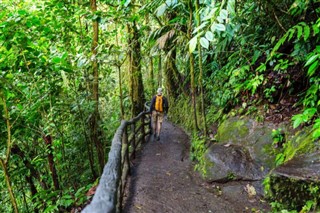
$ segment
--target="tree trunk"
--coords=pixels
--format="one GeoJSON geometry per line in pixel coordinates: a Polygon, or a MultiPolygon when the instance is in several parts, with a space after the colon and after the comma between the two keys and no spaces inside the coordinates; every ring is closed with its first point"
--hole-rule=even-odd
{"type": "Polygon", "coordinates": [[[8,190],[11,202],[15,213],[18,213],[18,208],[16,200],[11,184],[10,177],[7,166],[8,166],[11,154],[12,146],[11,134],[11,130],[10,115],[8,108],[6,104],[6,100],[5,96],[1,93],[0,93],[3,104],[4,116],[5,122],[6,120],[7,132],[7,141],[6,154],[5,159],[0,158],[0,165],[3,169],[6,183],[8,190]]]}
{"type": "MultiPolygon", "coordinates": [[[[98,89],[99,81],[99,75],[98,68],[97,55],[98,39],[99,39],[98,35],[99,25],[97,19],[95,19],[92,23],[93,29],[93,33],[92,48],[91,48],[93,60],[92,63],[93,73],[92,94],[92,98],[95,103],[95,108],[93,114],[91,118],[91,138],[93,143],[95,144],[97,152],[99,165],[99,170],[100,174],[102,173],[104,166],[105,162],[104,155],[104,148],[103,143],[101,140],[99,128],[99,122],[100,118],[99,113],[99,87],[98,89]]],[[[97,7],[96,0],[90,0],[92,13],[95,13],[97,11],[97,7]]]]}
{"type": "Polygon", "coordinates": [[[150,72],[151,86],[151,90],[153,94],[155,90],[155,86],[154,81],[155,83],[154,76],[154,70],[153,65],[154,67],[153,61],[153,57],[151,56],[149,57],[150,61],[150,72]]]}
{"type": "MultiPolygon", "coordinates": [[[[200,130],[199,129],[197,121],[197,117],[196,100],[195,84],[194,67],[194,58],[193,53],[190,53],[190,69],[191,87],[191,98],[193,111],[194,123],[194,130],[196,131],[200,130]]],[[[187,36],[189,40],[191,39],[192,31],[193,10],[192,5],[192,0],[189,0],[189,24],[188,29],[187,36]]]]}
{"type": "Polygon", "coordinates": [[[128,43],[130,48],[129,51],[129,59],[130,65],[129,63],[130,81],[130,93],[132,105],[131,111],[133,117],[139,114],[144,108],[145,97],[144,96],[144,88],[142,79],[141,66],[141,49],[139,39],[139,32],[136,26],[136,22],[134,20],[132,23],[128,23],[127,25],[128,29],[129,39],[128,43]]]}
{"type": "Polygon", "coordinates": [[[158,69],[158,88],[161,87],[162,87],[162,60],[161,53],[159,54],[158,69]]]}
{"type": "Polygon", "coordinates": [[[37,194],[38,191],[37,190],[35,185],[33,181],[33,177],[37,180],[39,181],[40,185],[44,187],[44,189],[47,189],[46,185],[41,179],[39,174],[28,159],[24,152],[16,145],[12,147],[12,154],[18,155],[21,159],[25,167],[30,171],[30,175],[26,175],[26,180],[29,184],[32,197],[37,194]]]}
{"type": "Polygon", "coordinates": [[[167,53],[166,61],[165,66],[166,64],[165,71],[166,81],[166,85],[169,96],[175,99],[183,92],[183,85],[180,83],[183,82],[182,78],[177,68],[175,63],[176,61],[176,50],[174,49],[167,53]]]}
{"type": "MultiPolygon", "coordinates": [[[[124,113],[123,98],[122,85],[122,81],[121,68],[119,55],[118,53],[115,62],[116,60],[116,66],[118,71],[119,83],[119,90],[120,106],[120,115],[121,119],[124,119],[124,113]]],[[[118,29],[116,24],[116,45],[119,47],[118,33],[118,29]]]]}
{"type": "Polygon", "coordinates": [[[48,160],[49,166],[51,173],[52,178],[55,190],[59,190],[60,189],[59,184],[57,172],[54,161],[53,151],[52,144],[52,139],[50,135],[48,135],[44,137],[45,142],[49,151],[48,152],[48,160]]]}
{"type": "Polygon", "coordinates": [[[7,163],[2,159],[0,159],[0,164],[3,169],[6,183],[10,197],[11,203],[15,213],[18,213],[18,208],[14,194],[11,184],[10,177],[9,172],[8,174],[7,163]]]}
{"type": "MultiPolygon", "coordinates": [[[[199,60],[199,76],[198,83],[200,88],[201,104],[201,110],[203,122],[203,128],[205,137],[207,134],[206,118],[205,111],[204,94],[202,80],[203,82],[203,74],[202,57],[202,48],[199,40],[201,39],[198,36],[198,42],[199,60]]],[[[199,27],[201,23],[199,22],[201,21],[200,16],[199,4],[199,0],[196,0],[196,12],[197,26],[199,27]]]]}

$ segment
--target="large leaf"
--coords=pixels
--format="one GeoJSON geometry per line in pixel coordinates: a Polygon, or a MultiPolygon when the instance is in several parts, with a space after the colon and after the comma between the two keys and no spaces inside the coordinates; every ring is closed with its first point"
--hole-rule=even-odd
{"type": "Polygon", "coordinates": [[[220,15],[219,15],[222,19],[226,20],[224,19],[227,19],[228,15],[228,11],[224,9],[223,8],[220,12],[220,15]]]}
{"type": "Polygon", "coordinates": [[[310,27],[306,25],[304,28],[304,41],[305,41],[309,38],[310,32],[310,27]]]}
{"type": "Polygon", "coordinates": [[[209,41],[213,41],[214,37],[214,35],[211,31],[207,31],[205,35],[206,39],[209,41]]]}
{"type": "Polygon", "coordinates": [[[298,115],[294,115],[292,118],[293,122],[293,128],[297,128],[302,122],[303,124],[303,118],[302,114],[296,114],[298,115]]]}
{"type": "Polygon", "coordinates": [[[157,14],[155,14],[159,17],[163,15],[167,8],[167,5],[164,3],[160,5],[157,9],[157,14]]]}
{"type": "Polygon", "coordinates": [[[305,65],[305,67],[310,65],[311,64],[316,60],[318,59],[319,55],[317,54],[312,56],[308,59],[308,60],[305,65]]]}
{"type": "Polygon", "coordinates": [[[308,75],[311,76],[314,74],[319,66],[319,61],[318,60],[316,61],[312,64],[310,66],[308,70],[308,75]]]}
{"type": "Polygon", "coordinates": [[[205,37],[201,37],[200,40],[200,42],[201,46],[207,49],[209,48],[209,42],[205,37]]]}
{"type": "Polygon", "coordinates": [[[193,53],[196,47],[197,43],[197,37],[196,36],[192,38],[189,43],[189,52],[192,53],[193,53]]]}
{"type": "Polygon", "coordinates": [[[211,26],[211,30],[212,32],[217,31],[225,31],[226,29],[225,25],[221,24],[217,24],[215,23],[211,26]]]}
{"type": "Polygon", "coordinates": [[[303,30],[302,26],[297,25],[296,27],[298,32],[297,34],[297,38],[300,39],[301,35],[302,37],[303,30]]]}

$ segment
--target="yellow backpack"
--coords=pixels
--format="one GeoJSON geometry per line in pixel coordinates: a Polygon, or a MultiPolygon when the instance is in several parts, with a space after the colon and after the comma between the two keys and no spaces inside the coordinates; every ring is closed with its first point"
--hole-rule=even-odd
{"type": "Polygon", "coordinates": [[[162,95],[157,95],[156,97],[155,106],[155,110],[159,112],[163,112],[163,99],[162,95]]]}

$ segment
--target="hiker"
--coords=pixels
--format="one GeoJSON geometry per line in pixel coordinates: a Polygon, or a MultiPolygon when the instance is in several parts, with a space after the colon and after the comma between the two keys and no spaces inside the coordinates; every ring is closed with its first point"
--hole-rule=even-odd
{"type": "Polygon", "coordinates": [[[162,88],[158,88],[157,91],[157,95],[153,96],[152,101],[151,99],[150,111],[152,114],[152,121],[153,127],[152,125],[154,137],[156,137],[157,141],[161,140],[160,139],[160,135],[162,124],[165,114],[167,114],[169,108],[167,99],[162,95],[162,88]]]}

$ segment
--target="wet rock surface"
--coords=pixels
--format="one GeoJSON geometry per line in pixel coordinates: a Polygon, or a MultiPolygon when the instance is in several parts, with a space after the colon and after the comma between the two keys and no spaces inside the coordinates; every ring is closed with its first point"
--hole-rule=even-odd
{"type": "Polygon", "coordinates": [[[213,144],[207,151],[206,156],[207,162],[207,175],[206,180],[210,182],[217,181],[222,182],[226,182],[232,180],[241,180],[254,181],[261,180],[265,177],[266,171],[262,169],[262,165],[260,165],[253,160],[249,152],[245,147],[237,145],[223,144],[213,144]]]}
{"type": "Polygon", "coordinates": [[[307,181],[312,181],[320,183],[320,151],[316,152],[305,155],[302,155],[294,158],[283,165],[280,166],[273,171],[272,175],[282,176],[293,179],[307,181]]]}
{"type": "Polygon", "coordinates": [[[210,183],[206,182],[194,171],[192,163],[189,159],[189,146],[190,140],[184,131],[168,122],[164,122],[163,128],[160,141],[157,141],[152,137],[150,141],[146,143],[134,161],[128,182],[126,195],[123,204],[123,212],[142,212],[146,213],[157,212],[162,213],[167,212],[180,213],[224,212],[267,212],[269,208],[268,204],[262,200],[259,194],[261,183],[258,181],[234,181],[226,183],[210,183]]]}

